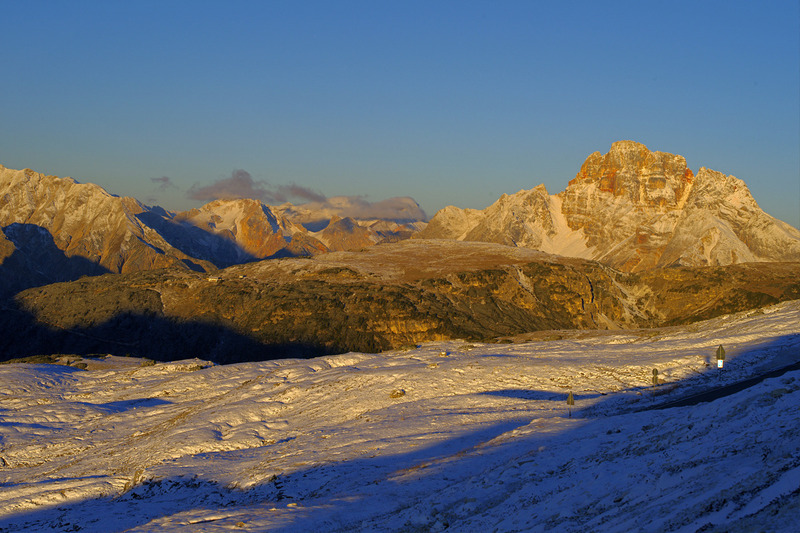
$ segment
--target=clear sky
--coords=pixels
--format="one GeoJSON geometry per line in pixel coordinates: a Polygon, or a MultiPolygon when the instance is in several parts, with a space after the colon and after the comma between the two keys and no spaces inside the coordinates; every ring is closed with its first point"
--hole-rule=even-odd
{"type": "Polygon", "coordinates": [[[702,165],[744,179],[763,210],[800,227],[800,7],[797,0],[741,1],[346,1],[30,1],[0,3],[0,164],[97,183],[112,192],[179,211],[205,202],[187,196],[231,177],[249,175],[256,186],[299,204],[314,196],[362,195],[372,202],[394,196],[413,196],[430,215],[447,204],[482,209],[502,195],[544,183],[552,194],[563,190],[590,152],[606,152],[615,140],[632,139],[658,150],[684,155],[694,172],[702,165]]]}

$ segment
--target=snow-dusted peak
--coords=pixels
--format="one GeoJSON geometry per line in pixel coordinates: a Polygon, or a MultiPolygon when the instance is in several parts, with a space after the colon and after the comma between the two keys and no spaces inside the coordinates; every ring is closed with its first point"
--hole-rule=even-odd
{"type": "MultiPolygon", "coordinates": [[[[283,253],[305,255],[308,251],[304,246],[294,251],[293,237],[298,234],[306,234],[305,229],[289,220],[269,207],[254,199],[218,199],[198,208],[176,215],[176,220],[193,225],[219,237],[232,241],[250,258],[262,259],[283,253]]],[[[325,246],[311,238],[301,240],[317,251],[323,251],[325,246]]]]}

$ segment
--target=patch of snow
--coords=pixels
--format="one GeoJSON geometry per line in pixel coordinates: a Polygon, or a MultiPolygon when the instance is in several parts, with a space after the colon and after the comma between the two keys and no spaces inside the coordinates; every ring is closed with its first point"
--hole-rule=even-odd
{"type": "Polygon", "coordinates": [[[550,195],[550,210],[554,228],[553,236],[543,235],[542,251],[563,256],[582,258],[587,259],[592,257],[593,251],[586,246],[586,237],[582,229],[576,231],[570,228],[563,213],[562,208],[563,201],[561,197],[557,195],[550,195]]]}

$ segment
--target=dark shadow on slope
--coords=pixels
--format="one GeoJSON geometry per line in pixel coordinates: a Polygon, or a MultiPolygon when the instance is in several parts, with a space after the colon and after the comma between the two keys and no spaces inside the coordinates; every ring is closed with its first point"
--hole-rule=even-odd
{"type": "MultiPolygon", "coordinates": [[[[28,530],[74,531],[88,528],[92,531],[123,531],[175,513],[198,508],[209,509],[215,507],[231,510],[234,506],[297,501],[309,496],[296,483],[306,484],[309,478],[320,480],[314,497],[335,502],[339,479],[351,480],[356,477],[359,493],[357,499],[344,505],[360,507],[371,498],[370,484],[395,475],[400,483],[404,483],[400,478],[419,474],[423,476],[440,461],[445,472],[448,468],[446,459],[459,454],[467,453],[482,444],[526,424],[526,419],[495,424],[470,433],[466,433],[426,448],[418,448],[407,453],[388,457],[378,456],[330,464],[295,472],[286,476],[278,475],[251,489],[239,491],[215,482],[201,479],[202,473],[189,477],[178,477],[147,481],[116,497],[91,499],[44,509],[36,509],[0,519],[0,533],[10,533],[24,528],[28,530]],[[126,513],[118,512],[120,506],[126,506],[126,513]],[[352,471],[359,472],[358,476],[353,476],[352,471]]],[[[238,451],[197,454],[198,459],[206,456],[233,461],[238,457],[252,453],[253,449],[238,451]]],[[[233,526],[240,520],[234,516],[233,526]]],[[[221,525],[216,519],[213,525],[221,525]]]]}
{"type": "MultiPolygon", "coordinates": [[[[477,431],[467,432],[425,448],[413,448],[403,454],[363,457],[338,463],[316,464],[287,474],[265,475],[263,483],[251,489],[237,490],[202,478],[204,471],[195,472],[194,477],[177,477],[147,481],[116,497],[89,499],[49,508],[30,510],[0,520],[0,533],[15,531],[22,527],[31,530],[76,531],[81,529],[112,531],[121,531],[179,513],[194,510],[224,509],[225,513],[207,513],[214,527],[235,529],[240,520],[256,520],[272,506],[287,512],[287,504],[297,504],[291,511],[294,521],[281,523],[274,529],[298,531],[327,524],[329,528],[359,530],[365,518],[381,518],[403,512],[410,505],[428,501],[431,515],[415,523],[392,522],[391,530],[446,530],[451,523],[478,514],[481,505],[492,506],[496,498],[505,471],[519,468],[523,463],[536,465],[537,455],[555,444],[564,445],[570,442],[570,433],[555,434],[550,432],[525,436],[507,435],[512,431],[530,423],[528,418],[511,414],[505,421],[485,426],[477,431]],[[470,492],[461,494],[463,504],[478,503],[461,511],[449,502],[435,500],[439,491],[453,499],[453,487],[469,481],[470,492]],[[392,484],[392,500],[387,502],[387,490],[375,491],[371,488],[377,483],[392,484]],[[490,448],[482,445],[502,435],[508,437],[490,448]],[[514,448],[510,464],[504,454],[510,447],[514,448]],[[380,509],[378,513],[368,514],[369,509],[380,509]]],[[[675,432],[675,426],[663,427],[659,424],[660,411],[641,413],[620,409],[620,423],[626,423],[625,432],[675,432]]],[[[281,442],[260,448],[200,454],[195,458],[229,462],[262,457],[270,446],[279,447],[281,442]]],[[[583,509],[580,515],[569,515],[569,509],[564,509],[566,522],[559,529],[573,531],[582,530],[604,508],[584,507],[578,499],[574,507],[583,509]]],[[[566,453],[563,464],[543,463],[542,470],[526,466],[532,475],[523,483],[547,483],[554,473],[550,468],[583,468],[566,453]]],[[[774,338],[751,350],[797,350],[798,335],[774,338]]],[[[642,490],[654,487],[661,472],[648,464],[641,464],[642,476],[651,485],[641,486],[642,490]]],[[[609,446],[624,445],[625,433],[606,431],[609,446]]],[[[482,393],[525,401],[513,391],[499,390],[482,393]]],[[[585,416],[602,411],[611,397],[582,412],[585,416]]],[[[548,398],[555,396],[551,391],[524,391],[532,398],[548,398]]],[[[510,498],[522,486],[506,485],[504,489],[510,498]]],[[[575,438],[580,438],[587,425],[582,423],[575,431],[575,438]]],[[[717,369],[710,366],[706,374],[712,379],[717,369]]],[[[718,509],[709,507],[703,512],[712,516],[718,509]]],[[[573,418],[580,417],[582,411],[572,411],[573,418]]],[[[527,502],[531,507],[540,503],[535,499],[527,502]]],[[[667,516],[665,523],[681,518],[667,516]]],[[[624,502],[612,506],[620,509],[624,502]]],[[[646,397],[638,403],[650,402],[646,397]]],[[[246,521],[243,527],[252,530],[246,521]]],[[[568,416],[565,406],[562,416],[568,416]]]]}
{"type": "Polygon", "coordinates": [[[194,262],[189,259],[183,259],[182,262],[191,270],[195,272],[206,272],[206,269],[202,266],[194,262]]]}
{"type": "Polygon", "coordinates": [[[317,232],[322,230],[326,228],[331,223],[329,218],[322,219],[313,221],[303,222],[301,224],[304,228],[310,232],[317,232]]]}
{"type": "MultiPolygon", "coordinates": [[[[715,387],[713,389],[681,398],[675,399],[674,398],[667,402],[661,402],[651,409],[664,409],[676,407],[682,407],[695,405],[712,401],[734,394],[753,386],[769,378],[779,377],[789,371],[800,370],[800,353],[796,353],[797,360],[790,364],[766,372],[758,376],[740,380],[734,383],[715,387]]],[[[788,344],[793,344],[800,345],[800,335],[789,335],[784,338],[784,342],[788,344]]],[[[717,370],[718,374],[725,370],[717,370]]]]}
{"type": "MultiPolygon", "coordinates": [[[[54,478],[36,482],[31,484],[44,484],[55,481],[56,482],[73,481],[91,479],[102,479],[106,477],[101,475],[90,475],[83,477],[70,477],[54,478]]],[[[6,482],[0,482],[0,487],[9,487],[14,485],[6,482]]],[[[0,525],[2,522],[0,520],[0,525]]]]}
{"type": "Polygon", "coordinates": [[[110,414],[116,414],[135,409],[169,405],[174,403],[160,398],[137,398],[139,399],[115,401],[97,404],[86,402],[81,402],[83,405],[106,412],[110,414]]]}
{"type": "MultiPolygon", "coordinates": [[[[626,392],[633,392],[640,395],[641,401],[622,409],[629,411],[648,411],[678,407],[691,406],[716,400],[758,384],[764,379],[781,375],[800,364],[800,334],[791,334],[777,337],[747,349],[737,350],[735,346],[725,346],[729,353],[722,369],[717,368],[714,354],[715,348],[708,349],[704,355],[706,370],[690,379],[679,381],[626,389],[626,392]],[[745,360],[749,354],[767,352],[772,354],[771,360],[790,363],[777,369],[771,367],[761,369],[757,366],[753,368],[745,360]]],[[[595,405],[573,412],[573,416],[594,417],[603,411],[595,405]]]]}
{"type": "Polygon", "coordinates": [[[219,268],[223,268],[234,265],[259,260],[240,247],[233,241],[211,232],[190,224],[183,224],[155,211],[146,211],[136,215],[139,221],[158,232],[164,240],[174,248],[191,257],[211,262],[219,268]]]}
{"type": "Polygon", "coordinates": [[[61,329],[40,323],[29,313],[16,307],[13,302],[0,308],[0,353],[0,361],[44,354],[64,354],[87,355],[106,354],[148,358],[160,361],[172,361],[196,357],[220,364],[288,358],[305,358],[343,352],[348,350],[319,341],[310,341],[263,343],[222,324],[205,322],[201,320],[185,321],[156,314],[122,312],[105,322],[88,327],[61,329]]]}
{"type": "Polygon", "coordinates": [[[109,270],[90,260],[79,256],[68,256],[56,246],[52,235],[44,228],[31,224],[13,223],[1,229],[16,248],[12,254],[0,263],[0,300],[10,297],[14,294],[28,288],[36,287],[58,282],[74,281],[84,276],[94,276],[109,273],[109,270]]]}
{"type": "MultiPolygon", "coordinates": [[[[480,394],[493,396],[529,400],[537,400],[566,402],[568,396],[568,392],[557,392],[539,391],[527,389],[505,389],[501,390],[482,392],[480,394]]],[[[593,399],[602,395],[598,393],[585,394],[573,393],[573,400],[578,401],[585,399],[593,399]]]]}
{"type": "MultiPolygon", "coordinates": [[[[25,429],[53,429],[49,426],[46,426],[42,424],[36,423],[9,422],[8,422],[0,422],[0,428],[12,428],[18,432],[25,429]]],[[[6,411],[4,409],[0,409],[0,412],[6,411]]],[[[0,438],[0,444],[4,441],[0,438]]]]}

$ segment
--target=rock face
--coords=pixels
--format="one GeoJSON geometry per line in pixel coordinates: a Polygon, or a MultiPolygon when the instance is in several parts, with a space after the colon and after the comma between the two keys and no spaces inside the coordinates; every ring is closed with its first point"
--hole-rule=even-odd
{"type": "Polygon", "coordinates": [[[703,167],[694,175],[682,156],[648,150],[646,146],[632,141],[621,141],[613,144],[608,154],[592,153],[563,193],[552,196],[541,186],[509,196],[505,195],[483,211],[446,208],[434,216],[419,238],[440,238],[492,242],[527,247],[567,256],[594,259],[624,271],[632,272],[667,266],[724,265],[756,261],[800,261],[800,231],[764,213],[758,206],[744,183],[736,178],[703,167]]]}
{"type": "Polygon", "coordinates": [[[234,266],[211,275],[178,269],[100,276],[26,290],[15,297],[16,309],[0,309],[0,329],[9,333],[0,338],[0,353],[9,358],[42,353],[106,353],[139,355],[163,360],[196,357],[223,362],[309,356],[354,350],[372,352],[428,341],[448,339],[484,340],[541,330],[638,328],[681,324],[800,297],[800,263],[756,263],[719,267],[658,269],[636,274],[622,273],[592,261],[554,256],[523,248],[469,242],[408,240],[369,248],[362,252],[336,252],[307,259],[281,259],[234,266]]]}
{"type": "MultiPolygon", "coordinates": [[[[650,151],[643,145],[628,141],[613,143],[610,151],[602,156],[598,151],[590,155],[565,191],[559,195],[562,200],[562,211],[570,228],[583,232],[587,248],[591,250],[593,258],[626,270],[641,270],[658,266],[664,250],[671,240],[693,187],[695,177],[682,156],[650,151]]],[[[721,264],[732,263],[724,260],[721,264]]]]}

